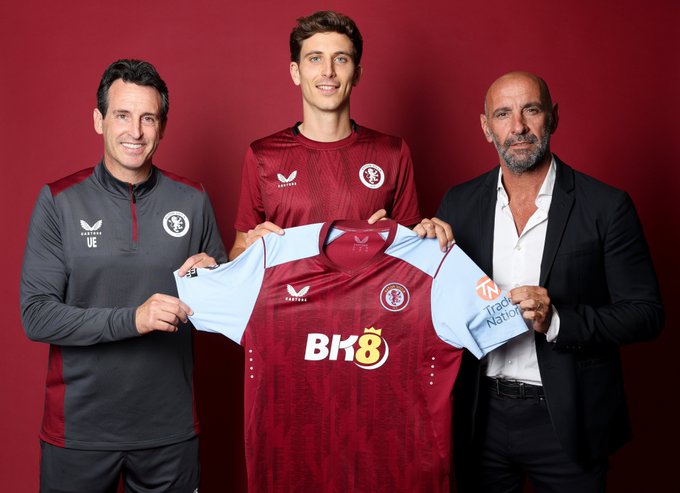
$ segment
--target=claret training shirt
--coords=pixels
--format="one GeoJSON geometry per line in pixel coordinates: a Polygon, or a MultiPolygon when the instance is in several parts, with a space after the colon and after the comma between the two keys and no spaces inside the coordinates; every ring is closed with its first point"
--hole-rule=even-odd
{"type": "Polygon", "coordinates": [[[267,234],[234,261],[212,270],[199,269],[182,278],[176,277],[180,297],[195,311],[191,319],[197,329],[221,333],[245,348],[245,428],[249,492],[449,492],[451,393],[464,347],[479,357],[527,329],[518,310],[456,245],[443,254],[436,239],[424,240],[391,220],[370,226],[364,221],[340,221],[287,229],[284,235],[267,234]]]}
{"type": "Polygon", "coordinates": [[[284,228],[319,222],[337,218],[363,220],[367,219],[376,211],[385,208],[387,216],[408,227],[420,221],[411,154],[406,142],[401,138],[392,136],[352,123],[353,132],[348,137],[336,142],[319,142],[304,138],[295,126],[253,142],[247,150],[243,165],[239,204],[235,224],[235,230],[246,231],[265,221],[270,221],[284,228]]]}

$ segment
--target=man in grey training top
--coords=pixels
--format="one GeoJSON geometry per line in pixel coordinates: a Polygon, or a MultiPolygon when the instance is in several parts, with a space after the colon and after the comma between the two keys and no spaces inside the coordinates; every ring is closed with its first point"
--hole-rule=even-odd
{"type": "Polygon", "coordinates": [[[190,309],[177,298],[172,270],[224,261],[226,257],[209,200],[201,185],[154,167],[151,160],[166,127],[168,108],[168,89],[152,65],[140,60],[117,60],[106,69],[100,83],[94,117],[94,130],[104,138],[104,155],[101,163],[44,186],[39,194],[28,233],[21,280],[21,304],[23,324],[29,339],[50,344],[41,440],[41,492],[86,491],[90,493],[116,492],[121,473],[128,492],[197,492],[199,480],[197,425],[192,386],[193,363],[191,330],[185,325],[190,309]]]}

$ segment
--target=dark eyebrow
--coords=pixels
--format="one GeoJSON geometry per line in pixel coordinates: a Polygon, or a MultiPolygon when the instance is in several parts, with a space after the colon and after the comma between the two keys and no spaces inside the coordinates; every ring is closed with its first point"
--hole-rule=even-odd
{"type": "MultiPolygon", "coordinates": [[[[353,59],[353,57],[352,53],[346,52],[342,50],[340,51],[335,52],[331,55],[334,57],[338,55],[345,55],[353,59]]],[[[318,55],[323,54],[323,52],[319,50],[313,50],[304,54],[305,58],[311,55],[318,55]]]]}
{"type": "MultiPolygon", "coordinates": [[[[132,113],[128,110],[122,109],[113,109],[112,108],[111,113],[116,114],[128,114],[132,113]]],[[[141,117],[152,116],[155,118],[160,118],[160,113],[146,112],[139,116],[141,117]]]]}
{"type": "Polygon", "coordinates": [[[306,57],[310,55],[316,54],[320,54],[323,52],[316,50],[312,50],[314,51],[310,51],[304,54],[304,57],[306,57]]]}

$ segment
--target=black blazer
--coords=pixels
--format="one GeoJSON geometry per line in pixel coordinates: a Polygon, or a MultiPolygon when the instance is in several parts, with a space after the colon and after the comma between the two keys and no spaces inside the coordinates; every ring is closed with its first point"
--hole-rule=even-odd
{"type": "MultiPolygon", "coordinates": [[[[549,213],[544,252],[541,262],[540,285],[545,287],[560,316],[560,330],[556,342],[548,343],[544,334],[535,333],[538,363],[553,426],[566,452],[576,461],[585,465],[603,459],[631,438],[631,432],[624,391],[619,345],[652,339],[660,334],[664,315],[656,277],[643,231],[632,201],[628,194],[574,170],[556,158],[556,179],[549,213]]],[[[456,243],[492,278],[494,221],[499,167],[489,172],[449,190],[442,200],[437,216],[451,224],[456,243]]],[[[468,456],[473,436],[479,385],[479,364],[471,354],[466,353],[454,392],[454,457],[468,456]]]]}

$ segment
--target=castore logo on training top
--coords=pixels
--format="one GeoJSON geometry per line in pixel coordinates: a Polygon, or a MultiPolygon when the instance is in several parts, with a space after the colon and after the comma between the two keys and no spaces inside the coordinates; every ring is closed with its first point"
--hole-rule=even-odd
{"type": "Polygon", "coordinates": [[[101,236],[102,232],[98,230],[100,230],[104,221],[100,219],[91,226],[84,220],[80,220],[80,226],[84,230],[80,235],[86,237],[86,243],[88,248],[97,248],[97,236],[101,236]]]}

